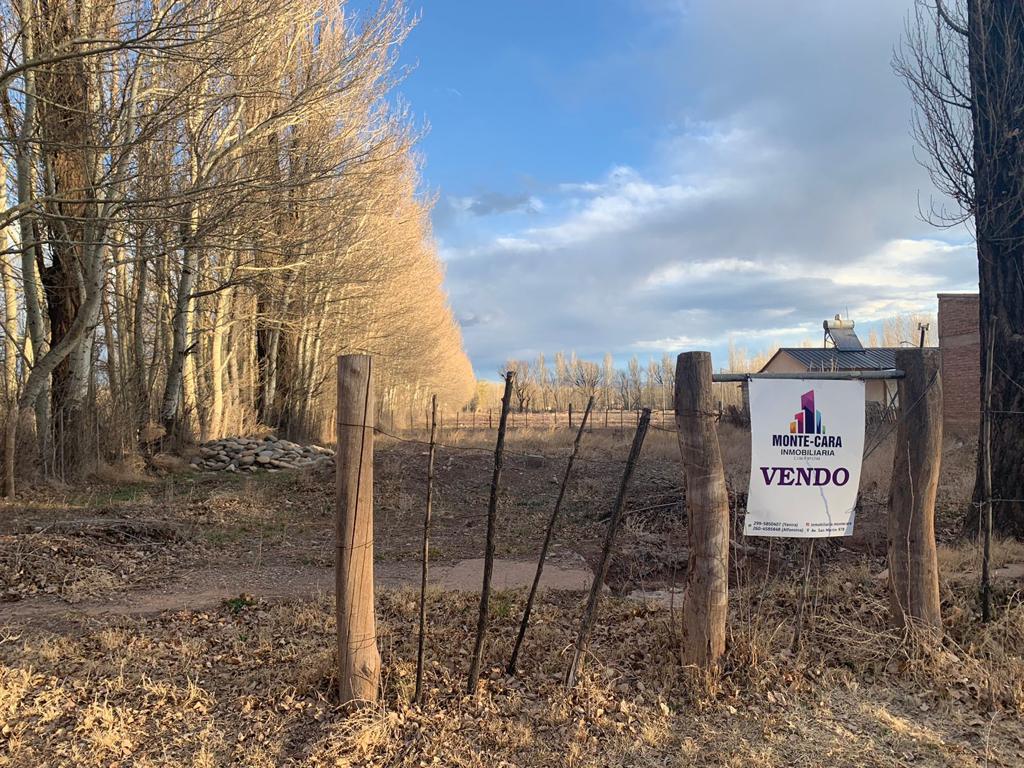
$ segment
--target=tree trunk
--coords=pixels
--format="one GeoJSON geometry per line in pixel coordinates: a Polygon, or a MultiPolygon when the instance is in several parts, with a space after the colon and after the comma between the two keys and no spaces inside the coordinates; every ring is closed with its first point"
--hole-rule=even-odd
{"type": "Polygon", "coordinates": [[[905,371],[905,377],[899,381],[899,399],[901,411],[896,437],[893,474],[890,488],[888,534],[888,555],[891,593],[890,598],[893,622],[898,626],[910,623],[941,629],[941,621],[934,517],[942,448],[942,383],[939,374],[940,352],[937,348],[917,349],[897,349],[896,368],[905,371]]]}
{"type": "MultiPolygon", "coordinates": [[[[38,264],[42,261],[39,256],[37,216],[27,211],[19,220],[21,247],[21,279],[24,295],[27,334],[32,348],[31,360],[27,357],[26,362],[34,366],[36,361],[44,357],[49,348],[45,332],[41,300],[42,292],[38,264]]],[[[18,203],[24,207],[34,200],[33,142],[36,125],[36,72],[30,68],[24,74],[24,107],[22,124],[15,147],[16,186],[18,203]]],[[[42,463],[45,469],[51,428],[50,409],[50,381],[48,375],[40,387],[39,394],[29,405],[35,409],[36,429],[42,463]]],[[[26,24],[23,31],[22,48],[23,60],[28,61],[36,56],[34,24],[26,24]]],[[[9,420],[8,433],[13,434],[17,429],[16,420],[9,420]]],[[[13,464],[9,479],[8,495],[13,495],[13,464]]]]}
{"type": "MultiPolygon", "coordinates": [[[[45,188],[54,198],[46,204],[50,265],[40,270],[47,303],[51,346],[56,346],[66,337],[83,308],[85,297],[83,266],[87,258],[85,252],[98,246],[92,241],[97,214],[97,206],[89,171],[91,137],[88,77],[83,59],[73,57],[39,68],[36,84],[40,96],[38,126],[45,163],[45,188]]],[[[51,408],[54,414],[60,414],[63,426],[62,453],[66,464],[74,473],[91,454],[80,439],[87,433],[84,414],[92,352],[90,332],[99,316],[91,311],[86,317],[87,328],[52,372],[51,408]]],[[[70,45],[84,31],[75,25],[87,22],[71,16],[65,3],[41,5],[39,40],[52,47],[40,52],[44,54],[70,45]]]]}
{"type": "Polygon", "coordinates": [[[183,257],[177,288],[172,325],[172,343],[164,394],[162,399],[161,420],[167,434],[180,437],[184,425],[181,413],[186,369],[186,358],[191,352],[189,345],[197,262],[197,245],[193,240],[198,223],[198,211],[193,203],[187,232],[184,238],[183,257]]]}
{"type": "Polygon", "coordinates": [[[207,430],[211,438],[223,437],[225,402],[225,378],[224,341],[230,327],[229,322],[232,289],[226,287],[218,293],[212,330],[210,367],[211,383],[210,413],[207,423],[207,430]]]}
{"type": "MultiPolygon", "coordinates": [[[[25,415],[45,390],[55,368],[60,365],[90,331],[89,320],[98,312],[104,278],[102,245],[87,250],[87,256],[83,266],[86,270],[83,281],[84,301],[78,313],[62,339],[36,360],[28,376],[19,399],[18,408],[21,415],[25,415]]],[[[5,445],[11,451],[16,445],[20,416],[8,419],[5,431],[5,445]]],[[[15,481],[12,464],[7,463],[5,467],[4,492],[9,499],[15,494],[15,481]]]]}
{"type": "MultiPolygon", "coordinates": [[[[1024,294],[1024,180],[1021,173],[1024,143],[1020,117],[1024,102],[1024,4],[991,0],[968,0],[968,28],[969,70],[973,102],[975,224],[979,265],[981,367],[977,373],[982,386],[981,403],[991,402],[992,510],[995,532],[1024,540],[1024,294]],[[994,353],[991,395],[986,391],[983,378],[990,347],[994,353]]],[[[978,532],[984,489],[982,446],[979,441],[979,457],[972,514],[968,516],[967,529],[972,535],[978,532]]]]}
{"type": "Polygon", "coordinates": [[[5,229],[3,233],[2,247],[5,252],[0,255],[0,278],[2,282],[4,301],[4,325],[3,329],[4,339],[3,352],[4,356],[3,375],[4,398],[8,412],[13,410],[17,400],[18,389],[17,366],[19,352],[18,347],[18,308],[17,289],[12,266],[9,261],[6,251],[10,246],[10,240],[5,229]]]}
{"type": "MultiPolygon", "coordinates": [[[[140,429],[147,424],[150,418],[150,389],[147,373],[149,369],[145,346],[145,309],[147,294],[148,274],[149,270],[147,262],[144,258],[135,265],[135,291],[134,296],[132,345],[133,343],[133,383],[135,391],[135,426],[140,429]]],[[[159,332],[154,334],[153,341],[154,348],[158,347],[159,332]]]]}
{"type": "Polygon", "coordinates": [[[684,663],[707,669],[713,669],[724,652],[728,606],[729,541],[729,505],[714,413],[711,354],[707,352],[691,352],[678,355],[675,384],[675,410],[679,444],[685,478],[685,494],[688,516],[689,559],[683,613],[684,635],[684,663]]]}

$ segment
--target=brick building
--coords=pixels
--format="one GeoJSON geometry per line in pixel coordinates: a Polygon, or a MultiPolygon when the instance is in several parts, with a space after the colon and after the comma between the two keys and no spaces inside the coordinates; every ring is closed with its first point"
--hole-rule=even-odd
{"type": "Polygon", "coordinates": [[[938,336],[941,353],[941,365],[944,419],[948,421],[975,422],[980,418],[980,370],[979,295],[973,294],[939,293],[938,298],[938,336]]]}

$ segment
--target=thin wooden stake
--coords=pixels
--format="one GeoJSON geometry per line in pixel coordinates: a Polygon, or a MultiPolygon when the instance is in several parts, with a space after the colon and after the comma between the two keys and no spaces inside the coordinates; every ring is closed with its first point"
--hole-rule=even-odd
{"type": "Polygon", "coordinates": [[[805,541],[805,562],[800,594],[798,600],[796,622],[791,647],[792,652],[796,653],[801,649],[803,617],[809,590],[809,582],[814,550],[815,541],[812,537],[805,541]]]}
{"type": "Polygon", "coordinates": [[[644,440],[650,420],[650,410],[645,408],[642,412],[641,418],[634,437],[613,509],[606,532],[606,536],[599,563],[595,571],[587,604],[582,618],[575,645],[573,658],[565,678],[566,687],[571,688],[575,686],[582,664],[595,618],[601,592],[609,569],[612,549],[621,519],[629,486],[644,440]]]}
{"type": "Polygon", "coordinates": [[[539,558],[535,575],[527,601],[517,637],[511,655],[507,670],[509,675],[515,675],[518,657],[527,629],[530,616],[539,586],[549,548],[576,457],[584,430],[587,424],[595,399],[591,396],[588,401],[583,418],[573,444],[572,450],[568,460],[554,508],[547,527],[539,558]]]}
{"type": "Polygon", "coordinates": [[[988,623],[991,619],[991,543],[993,527],[991,455],[991,402],[995,332],[993,315],[989,332],[989,347],[986,361],[985,382],[986,399],[982,416],[983,440],[983,492],[984,496],[982,578],[981,587],[982,621],[988,623]]]}
{"type": "Polygon", "coordinates": [[[428,578],[429,543],[429,533],[431,517],[434,473],[436,422],[436,411],[437,405],[436,394],[432,398],[432,412],[428,458],[426,495],[423,530],[421,582],[419,613],[419,630],[416,678],[414,700],[416,704],[420,704],[422,700],[422,685],[426,631],[426,594],[428,578]]]}
{"type": "Polygon", "coordinates": [[[505,383],[495,451],[494,466],[492,477],[488,510],[483,579],[475,644],[472,655],[466,691],[471,695],[475,693],[479,679],[489,611],[489,604],[495,547],[495,534],[498,492],[502,468],[506,427],[510,409],[510,403],[514,371],[507,371],[505,378],[505,383]]]}

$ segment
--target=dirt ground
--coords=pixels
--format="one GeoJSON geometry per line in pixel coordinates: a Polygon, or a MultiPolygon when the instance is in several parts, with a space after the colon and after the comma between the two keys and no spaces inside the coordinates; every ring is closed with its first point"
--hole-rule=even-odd
{"type": "MultiPolygon", "coordinates": [[[[977,551],[970,547],[944,547],[942,560],[947,639],[941,648],[927,648],[887,628],[884,570],[885,497],[892,450],[883,443],[865,466],[856,536],[818,547],[803,650],[790,652],[801,551],[798,544],[736,538],[729,647],[724,675],[708,691],[679,670],[675,586],[685,578],[687,553],[682,483],[674,434],[660,429],[651,432],[636,475],[584,684],[569,694],[558,685],[592,565],[600,545],[631,436],[603,430],[586,436],[549,563],[551,576],[531,629],[519,678],[502,674],[535,558],[572,438],[568,430],[520,430],[511,432],[499,508],[499,574],[487,657],[491,675],[476,698],[461,695],[477,597],[493,446],[487,431],[442,434],[431,543],[432,576],[429,699],[420,709],[407,704],[415,661],[415,623],[426,450],[417,440],[380,439],[375,462],[375,553],[385,694],[382,708],[349,714],[334,706],[332,691],[333,477],[326,471],[133,477],[70,488],[37,487],[0,515],[0,765],[454,765],[458,766],[747,765],[1024,765],[1024,609],[1019,598],[1024,550],[1008,543],[997,548],[999,621],[983,628],[976,614],[977,551]]],[[[948,434],[939,513],[939,539],[956,542],[972,481],[973,451],[969,435],[948,434]]],[[[723,426],[722,441],[734,504],[741,510],[749,465],[745,432],[723,426]]]]}

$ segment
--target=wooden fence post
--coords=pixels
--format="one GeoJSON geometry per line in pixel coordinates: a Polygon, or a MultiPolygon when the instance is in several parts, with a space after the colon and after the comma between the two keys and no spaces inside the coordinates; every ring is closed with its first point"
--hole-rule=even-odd
{"type": "Polygon", "coordinates": [[[336,467],[336,602],[339,690],[341,703],[377,701],[380,663],[376,634],[374,598],[373,539],[373,507],[374,401],[372,359],[365,355],[341,355],[338,359],[338,388],[336,467]]]}
{"type": "Polygon", "coordinates": [[[713,669],[724,652],[728,603],[729,545],[729,506],[712,400],[712,363],[709,351],[681,353],[677,359],[674,395],[674,403],[680,451],[685,477],[685,495],[687,504],[689,556],[683,613],[684,633],[684,663],[707,669],[713,669]]]}
{"type": "Polygon", "coordinates": [[[897,627],[910,623],[941,630],[941,619],[934,517],[942,447],[942,385],[940,373],[940,351],[936,348],[908,348],[895,350],[895,365],[906,373],[897,386],[901,413],[898,421],[889,504],[888,551],[892,620],[897,627]]]}
{"type": "Polygon", "coordinates": [[[470,695],[475,693],[479,679],[489,611],[489,604],[495,547],[497,502],[503,461],[504,445],[507,419],[509,415],[512,386],[514,372],[508,371],[505,377],[505,383],[495,451],[494,463],[487,516],[486,540],[482,587],[475,644],[471,660],[467,686],[467,690],[470,695]]]}

